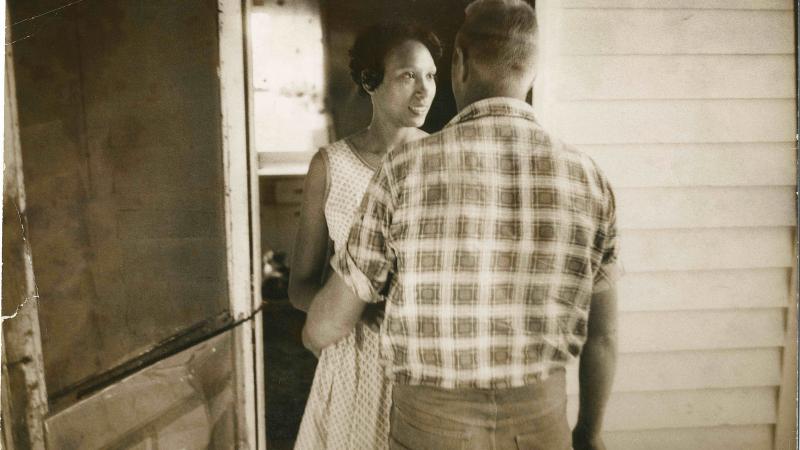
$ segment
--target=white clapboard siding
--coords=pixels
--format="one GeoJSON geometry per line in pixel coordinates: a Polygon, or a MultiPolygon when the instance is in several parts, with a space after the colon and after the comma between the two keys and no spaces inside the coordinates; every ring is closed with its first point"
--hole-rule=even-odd
{"type": "MultiPolygon", "coordinates": [[[[723,388],[769,386],[777,386],[780,382],[781,350],[777,348],[756,348],[752,349],[742,349],[619,354],[614,385],[614,392],[639,392],[723,388]]],[[[567,393],[571,395],[579,393],[577,363],[568,365],[567,378],[567,393]]]]}
{"type": "Polygon", "coordinates": [[[556,87],[562,100],[587,99],[686,99],[709,98],[735,99],[762,98],[794,98],[794,74],[785,68],[793,63],[794,58],[792,54],[780,55],[720,55],[714,58],[703,55],[679,55],[575,56],[562,58],[560,72],[562,76],[555,81],[566,88],[556,87]]]}
{"type": "Polygon", "coordinates": [[[559,35],[560,53],[564,55],[631,54],[792,54],[794,50],[793,15],[791,11],[757,10],[681,10],[649,9],[563,9],[560,27],[565,31],[559,35]]]}
{"type": "Polygon", "coordinates": [[[626,272],[667,271],[784,267],[790,267],[793,259],[793,229],[788,227],[771,227],[769,228],[669,229],[661,230],[624,230],[621,240],[622,259],[626,272]]]}
{"type": "Polygon", "coordinates": [[[656,352],[688,350],[747,348],[782,346],[784,339],[785,308],[766,309],[652,312],[621,313],[619,319],[619,351],[624,352],[656,352]]]}
{"type": "Polygon", "coordinates": [[[656,430],[616,431],[605,433],[604,438],[607,448],[615,450],[772,450],[772,425],[751,425],[749,426],[724,426],[709,428],[681,428],[656,430]]]}
{"type": "Polygon", "coordinates": [[[788,306],[790,268],[779,267],[778,268],[715,270],[670,271],[629,273],[621,278],[618,289],[619,311],[666,311],[736,309],[743,310],[754,308],[779,308],[788,306]]]}
{"type": "MultiPolygon", "coordinates": [[[[786,0],[543,0],[540,8],[544,33],[544,91],[539,101],[543,122],[562,139],[579,147],[596,161],[614,186],[617,200],[621,256],[626,274],[619,282],[619,356],[614,388],[607,410],[605,440],[610,449],[773,449],[781,384],[791,276],[794,258],[795,204],[795,64],[793,2],[786,0]]],[[[577,410],[577,362],[568,367],[569,410],[573,421],[577,410]]]]}
{"type": "Polygon", "coordinates": [[[786,99],[706,99],[700,100],[632,100],[610,101],[573,101],[556,104],[554,112],[558,126],[557,132],[565,141],[574,144],[697,143],[754,142],[786,142],[794,139],[796,124],[794,117],[795,101],[786,99]]]}
{"type": "Polygon", "coordinates": [[[621,229],[705,228],[738,227],[759,227],[793,226],[795,224],[794,187],[711,187],[651,188],[637,188],[617,189],[616,194],[616,202],[618,210],[618,224],[621,229]]]}
{"type": "MultiPolygon", "coordinates": [[[[754,387],[676,391],[636,392],[618,392],[610,399],[604,422],[604,429],[608,431],[691,427],[711,427],[725,425],[747,425],[770,424],[775,422],[777,389],[773,387],[754,387]]],[[[577,413],[578,398],[576,394],[568,397],[568,414],[573,423],[577,413]]]]}
{"type": "Polygon", "coordinates": [[[796,151],[794,142],[760,143],[742,143],[706,144],[639,144],[617,145],[582,145],[581,150],[591,156],[601,167],[615,188],[638,187],[713,186],[794,186],[796,170],[795,163],[796,151]]]}
{"type": "Polygon", "coordinates": [[[792,0],[786,0],[562,0],[563,8],[642,8],[665,9],[739,9],[792,10],[792,0]]]}

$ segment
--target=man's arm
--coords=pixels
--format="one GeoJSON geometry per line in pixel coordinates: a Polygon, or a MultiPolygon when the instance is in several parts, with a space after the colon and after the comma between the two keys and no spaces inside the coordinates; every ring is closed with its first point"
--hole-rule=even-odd
{"type": "Polygon", "coordinates": [[[573,432],[573,449],[578,450],[605,450],[601,435],[603,418],[605,407],[611,391],[616,366],[617,352],[617,294],[615,286],[605,290],[592,295],[588,324],[588,336],[581,355],[579,369],[580,404],[577,424],[573,432]]]}
{"type": "Polygon", "coordinates": [[[394,269],[396,257],[388,242],[391,238],[390,231],[394,209],[394,203],[389,175],[390,165],[387,161],[388,154],[384,159],[381,167],[370,181],[350,229],[346,246],[343,250],[334,255],[330,265],[363,302],[376,303],[382,300],[380,293],[384,291],[390,279],[390,274],[394,269]]]}
{"type": "Polygon", "coordinates": [[[394,255],[387,245],[388,231],[391,221],[393,206],[384,158],[384,164],[370,181],[350,230],[346,247],[333,256],[332,267],[335,272],[311,303],[303,333],[303,342],[306,347],[317,355],[324,348],[347,336],[361,318],[368,303],[380,302],[380,293],[386,285],[394,260],[394,255]]]}
{"type": "Polygon", "coordinates": [[[351,289],[347,286],[339,275],[334,273],[314,298],[308,310],[305,324],[302,333],[302,338],[304,346],[318,356],[323,348],[333,344],[346,337],[354,328],[360,319],[367,304],[359,299],[351,289]]]}

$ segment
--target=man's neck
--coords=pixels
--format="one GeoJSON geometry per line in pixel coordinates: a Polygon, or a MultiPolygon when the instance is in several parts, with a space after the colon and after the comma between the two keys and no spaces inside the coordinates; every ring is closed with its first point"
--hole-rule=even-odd
{"type": "Polygon", "coordinates": [[[526,100],[528,89],[509,87],[500,88],[496,87],[487,88],[489,87],[481,88],[479,87],[468,90],[465,94],[463,100],[463,104],[459,108],[460,111],[475,102],[489,98],[500,97],[514,98],[524,102],[526,100]]]}

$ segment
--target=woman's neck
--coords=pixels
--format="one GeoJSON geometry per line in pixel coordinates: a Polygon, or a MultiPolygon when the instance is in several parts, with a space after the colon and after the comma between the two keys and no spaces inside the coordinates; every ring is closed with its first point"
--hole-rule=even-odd
{"type": "Polygon", "coordinates": [[[417,128],[407,127],[396,127],[374,117],[368,128],[364,131],[362,145],[362,150],[372,153],[379,154],[383,154],[396,147],[400,146],[414,137],[417,131],[417,128]]]}

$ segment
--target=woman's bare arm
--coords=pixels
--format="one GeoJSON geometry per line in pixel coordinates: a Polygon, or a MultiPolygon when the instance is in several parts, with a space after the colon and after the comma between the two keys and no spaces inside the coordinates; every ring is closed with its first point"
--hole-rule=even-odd
{"type": "Polygon", "coordinates": [[[355,294],[335,272],[328,280],[311,303],[303,330],[302,337],[304,346],[318,356],[322,349],[337,342],[350,334],[362,316],[367,304],[358,298],[355,294]]]}
{"type": "Polygon", "coordinates": [[[300,218],[294,245],[289,287],[289,298],[294,307],[307,312],[314,297],[322,289],[322,278],[327,264],[329,235],[324,213],[324,208],[327,185],[327,172],[326,161],[321,151],[312,158],[304,186],[304,195],[300,218]]]}

